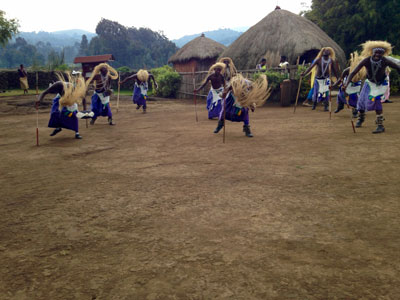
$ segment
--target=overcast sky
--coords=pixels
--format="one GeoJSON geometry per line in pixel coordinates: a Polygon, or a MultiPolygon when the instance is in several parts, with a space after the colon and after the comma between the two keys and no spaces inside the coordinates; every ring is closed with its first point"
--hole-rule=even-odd
{"type": "Polygon", "coordinates": [[[103,18],[115,21],[127,27],[146,27],[156,31],[162,31],[170,39],[176,39],[183,36],[221,28],[227,28],[250,27],[262,19],[278,5],[283,9],[298,13],[306,7],[311,5],[311,0],[303,0],[299,1],[291,0],[264,0],[228,1],[224,0],[182,1],[172,0],[124,1],[117,0],[111,1],[99,0],[95,1],[81,0],[57,1],[41,0],[35,1],[19,0],[3,0],[0,9],[6,12],[6,18],[18,18],[20,25],[19,31],[54,31],[72,29],[81,29],[94,32],[98,22],[103,18]]]}

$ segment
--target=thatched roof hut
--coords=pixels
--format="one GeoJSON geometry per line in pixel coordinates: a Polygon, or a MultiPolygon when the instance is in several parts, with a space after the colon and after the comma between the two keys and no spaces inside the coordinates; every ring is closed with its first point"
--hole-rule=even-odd
{"type": "Polygon", "coordinates": [[[344,53],[340,46],[315,24],[305,18],[282,9],[276,9],[259,22],[253,26],[240,36],[228,49],[223,52],[221,56],[227,56],[232,58],[237,68],[242,70],[247,69],[254,69],[257,63],[264,57],[267,59],[267,66],[278,67],[281,56],[287,56],[289,64],[296,64],[298,57],[300,58],[300,63],[304,62],[309,63],[314,59],[322,47],[332,47],[335,51],[340,64],[344,66],[346,62],[346,58],[344,53]]]}
{"type": "Polygon", "coordinates": [[[207,71],[210,66],[214,64],[219,56],[226,48],[225,46],[213,40],[206,37],[203,33],[201,36],[196,38],[183,46],[180,50],[171,57],[168,62],[173,64],[174,68],[179,72],[207,71]]]}

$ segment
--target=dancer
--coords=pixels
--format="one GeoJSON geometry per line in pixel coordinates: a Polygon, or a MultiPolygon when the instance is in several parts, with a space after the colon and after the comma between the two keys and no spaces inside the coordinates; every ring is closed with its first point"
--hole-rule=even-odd
{"type": "Polygon", "coordinates": [[[103,63],[98,65],[94,68],[92,76],[88,80],[86,84],[89,85],[93,81],[95,81],[95,90],[93,95],[91,98],[91,109],[94,113],[94,116],[89,124],[93,125],[99,116],[107,116],[109,125],[115,125],[112,121],[112,114],[110,104],[110,97],[112,93],[111,86],[111,80],[118,79],[118,72],[113,68],[105,63],[103,63]]]}
{"type": "Polygon", "coordinates": [[[148,80],[152,80],[154,84],[156,89],[158,88],[158,85],[153,75],[149,73],[146,70],[140,69],[137,73],[126,78],[118,84],[122,85],[125,81],[132,79],[134,80],[134,87],[132,99],[133,103],[137,105],[136,110],[140,109],[140,107],[143,107],[143,113],[146,113],[147,104],[146,104],[148,88],[148,80]]]}
{"type": "Polygon", "coordinates": [[[253,82],[245,78],[240,74],[238,74],[231,79],[231,85],[224,90],[225,106],[226,110],[222,109],[219,116],[219,120],[217,128],[213,132],[217,133],[225,126],[225,119],[235,122],[244,122],[243,131],[247,137],[254,137],[250,130],[249,119],[249,110],[250,108],[253,112],[257,106],[261,106],[266,101],[270,94],[271,90],[268,86],[268,82],[265,75],[260,75],[258,79],[253,82]]]}
{"type": "Polygon", "coordinates": [[[207,101],[208,119],[218,118],[222,108],[222,94],[226,83],[223,75],[221,74],[224,72],[226,64],[222,63],[217,63],[212,65],[209,70],[208,75],[199,88],[193,91],[197,94],[210,80],[211,84],[211,88],[207,97],[207,101]]]}
{"type": "Polygon", "coordinates": [[[235,76],[237,74],[237,70],[231,58],[227,57],[223,57],[217,62],[222,63],[226,64],[225,65],[225,68],[223,74],[226,86],[229,86],[231,78],[235,76]]]}
{"type": "Polygon", "coordinates": [[[80,74],[72,78],[68,72],[66,79],[60,74],[58,74],[59,81],[56,82],[40,94],[38,98],[39,104],[47,94],[57,94],[53,101],[48,127],[56,129],[49,136],[54,136],[63,130],[63,128],[75,131],[75,139],[81,139],[78,128],[78,116],[82,117],[85,115],[78,112],[78,105],[77,103],[83,99],[86,93],[86,86],[83,78],[80,74]],[[61,111],[58,107],[62,107],[61,111]]]}
{"type": "Polygon", "coordinates": [[[357,107],[359,111],[359,117],[355,127],[361,127],[365,119],[365,112],[375,110],[376,114],[376,122],[377,128],[372,133],[376,134],[385,132],[385,128],[383,124],[384,119],[383,114],[383,110],[381,101],[388,87],[388,83],[385,71],[387,67],[395,68],[400,71],[400,66],[386,57],[391,54],[392,48],[391,44],[385,41],[369,41],[361,45],[363,46],[363,50],[361,54],[364,58],[349,75],[344,85],[345,90],[357,73],[364,67],[367,71],[367,78],[364,83],[360,96],[357,107]]]}
{"type": "Polygon", "coordinates": [[[315,60],[308,69],[301,74],[301,76],[305,76],[315,67],[317,67],[317,71],[316,76],[313,87],[313,104],[312,109],[315,110],[318,102],[323,102],[324,106],[324,111],[329,111],[329,98],[330,74],[332,69],[335,76],[339,79],[338,72],[336,69],[335,53],[333,49],[329,47],[325,47],[320,50],[318,55],[315,60]]]}
{"type": "Polygon", "coordinates": [[[366,70],[364,69],[357,74],[352,80],[349,84],[346,90],[343,89],[344,84],[348,76],[361,61],[364,58],[357,53],[359,52],[355,52],[351,54],[350,67],[346,68],[343,72],[340,78],[334,85],[335,86],[341,84],[337,98],[337,108],[333,113],[338,113],[343,109],[345,104],[348,104],[352,109],[353,118],[357,118],[358,111],[357,110],[357,106],[359,95],[361,90],[362,82],[366,77],[366,70]]]}

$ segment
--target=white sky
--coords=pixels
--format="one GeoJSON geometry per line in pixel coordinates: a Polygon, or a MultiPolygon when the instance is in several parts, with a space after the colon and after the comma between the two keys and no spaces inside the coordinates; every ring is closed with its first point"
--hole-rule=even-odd
{"type": "Polygon", "coordinates": [[[126,1],[116,0],[112,1],[96,0],[98,1],[80,0],[59,1],[39,0],[35,1],[31,0],[3,0],[0,9],[6,12],[6,19],[17,18],[20,24],[19,31],[54,31],[72,29],[82,29],[91,32],[95,32],[96,25],[103,18],[115,21],[127,27],[146,27],[156,31],[162,31],[170,39],[176,39],[183,36],[221,28],[235,28],[254,25],[274,9],[277,4],[283,9],[296,13],[311,5],[311,0],[247,0],[243,1],[207,0],[193,2],[189,0],[184,1],[170,0],[126,1]]]}

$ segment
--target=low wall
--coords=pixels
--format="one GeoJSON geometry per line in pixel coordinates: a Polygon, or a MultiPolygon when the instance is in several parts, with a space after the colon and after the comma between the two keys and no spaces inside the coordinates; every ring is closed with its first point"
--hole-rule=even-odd
{"type": "MultiPolygon", "coordinates": [[[[58,72],[50,71],[41,71],[35,72],[27,71],[28,79],[29,89],[32,90],[36,89],[36,73],[38,78],[38,89],[46,89],[52,83],[58,81],[56,73],[58,72]]],[[[0,90],[6,90],[19,89],[20,87],[19,75],[17,70],[0,70],[0,90]]],[[[121,89],[128,89],[133,90],[134,82],[133,80],[129,80],[121,86],[121,89]]],[[[120,72],[121,80],[127,77],[136,73],[137,72],[120,72]]],[[[117,91],[118,85],[118,80],[112,80],[112,88],[117,91]]]]}

